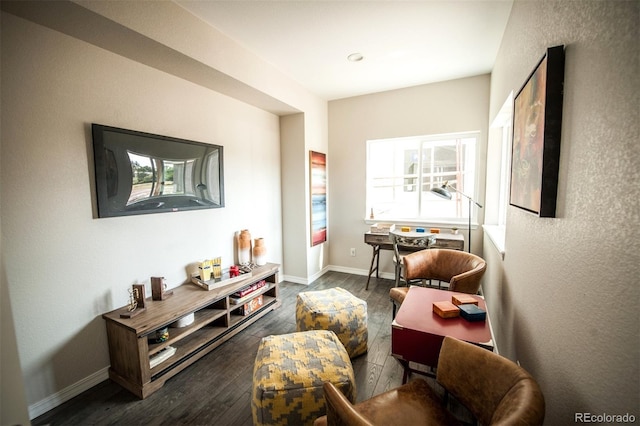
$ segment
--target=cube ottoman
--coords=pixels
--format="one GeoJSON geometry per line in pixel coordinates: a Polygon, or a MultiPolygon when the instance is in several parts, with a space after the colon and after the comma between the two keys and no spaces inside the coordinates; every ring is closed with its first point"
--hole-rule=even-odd
{"type": "Polygon", "coordinates": [[[365,301],[356,297],[346,290],[338,287],[324,290],[305,292],[298,294],[296,302],[296,331],[319,330],[329,330],[335,333],[346,349],[351,358],[366,353],[368,336],[367,319],[367,305],[365,301]]]}
{"type": "Polygon", "coordinates": [[[344,347],[333,332],[325,330],[310,331],[265,337],[261,340],[254,363],[252,401],[251,407],[254,425],[312,425],[315,419],[326,414],[326,410],[322,383],[329,381],[341,390],[351,402],[355,402],[356,398],[355,380],[351,361],[344,347]]]}

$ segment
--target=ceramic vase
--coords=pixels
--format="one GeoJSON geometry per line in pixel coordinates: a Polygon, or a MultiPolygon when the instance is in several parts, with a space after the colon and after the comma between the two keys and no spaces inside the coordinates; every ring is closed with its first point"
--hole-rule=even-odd
{"type": "Polygon", "coordinates": [[[245,264],[249,264],[251,260],[251,235],[249,231],[245,229],[240,232],[238,236],[238,263],[241,265],[245,264]]]}
{"type": "Polygon", "coordinates": [[[266,265],[266,248],[264,244],[264,238],[258,238],[254,240],[253,256],[253,260],[256,265],[261,266],[266,265]]]}

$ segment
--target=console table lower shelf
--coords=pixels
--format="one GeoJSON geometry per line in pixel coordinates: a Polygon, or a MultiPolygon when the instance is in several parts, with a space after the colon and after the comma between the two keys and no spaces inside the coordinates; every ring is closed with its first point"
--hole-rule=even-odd
{"type": "Polygon", "coordinates": [[[268,313],[281,305],[278,293],[278,264],[269,263],[253,270],[247,278],[207,292],[194,284],[185,284],[173,289],[173,297],[160,301],[145,299],[145,311],[131,318],[120,318],[126,307],[103,314],[106,323],[110,360],[109,378],[143,399],[162,387],[165,382],[268,313]],[[243,304],[233,304],[229,296],[241,289],[264,280],[266,284],[242,299],[243,304]],[[193,322],[185,327],[168,328],[169,337],[159,343],[155,338],[156,334],[182,318],[193,313],[193,322]]]}

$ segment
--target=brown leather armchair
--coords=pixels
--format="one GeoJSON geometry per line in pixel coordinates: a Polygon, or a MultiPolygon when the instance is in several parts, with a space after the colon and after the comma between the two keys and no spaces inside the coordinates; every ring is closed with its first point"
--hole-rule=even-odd
{"type": "Polygon", "coordinates": [[[396,308],[402,304],[412,282],[426,280],[437,280],[449,283],[447,290],[472,294],[477,294],[480,286],[480,281],[486,269],[486,264],[485,260],[474,254],[462,251],[447,249],[428,249],[409,254],[403,257],[403,277],[406,283],[406,287],[395,287],[390,290],[390,297],[393,303],[393,316],[395,317],[396,308]]]}
{"type": "MultiPolygon", "coordinates": [[[[542,425],[545,413],[545,403],[543,395],[535,379],[521,367],[509,360],[487,350],[451,337],[445,337],[440,354],[436,379],[445,390],[445,395],[450,394],[470,411],[477,421],[484,425],[542,425]]],[[[399,424],[432,425],[452,425],[461,423],[446,407],[433,389],[423,379],[418,379],[354,405],[331,383],[324,383],[324,392],[328,414],[316,420],[314,426],[354,425],[361,426],[399,424]]]]}

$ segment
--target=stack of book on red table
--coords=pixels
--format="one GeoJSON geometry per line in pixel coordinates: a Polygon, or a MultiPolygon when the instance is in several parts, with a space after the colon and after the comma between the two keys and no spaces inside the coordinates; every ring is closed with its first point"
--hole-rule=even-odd
{"type": "Polygon", "coordinates": [[[266,286],[267,284],[265,280],[260,281],[255,283],[249,286],[243,288],[232,294],[229,299],[231,304],[242,304],[255,292],[266,286]]]}
{"type": "Polygon", "coordinates": [[[451,301],[443,301],[433,302],[433,312],[445,319],[452,318],[461,317],[468,321],[485,321],[486,317],[486,311],[478,306],[478,300],[474,297],[470,295],[460,295],[453,295],[451,301]]]}

